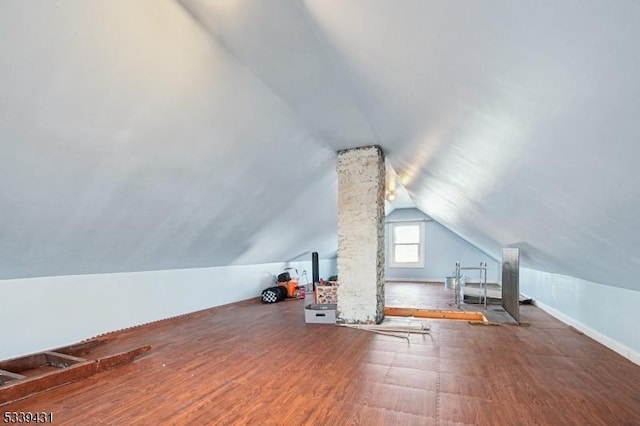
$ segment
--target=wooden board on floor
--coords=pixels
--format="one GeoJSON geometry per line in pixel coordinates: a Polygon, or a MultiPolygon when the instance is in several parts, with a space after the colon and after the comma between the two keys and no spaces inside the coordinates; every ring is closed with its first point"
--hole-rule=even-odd
{"type": "Polygon", "coordinates": [[[428,309],[410,308],[389,307],[385,307],[384,314],[388,316],[415,317],[420,318],[443,319],[466,320],[470,320],[481,321],[486,320],[481,312],[459,311],[435,310],[428,309]]]}
{"type": "Polygon", "coordinates": [[[137,357],[151,349],[150,344],[127,351],[96,359],[85,359],[57,352],[43,352],[2,362],[0,372],[3,379],[0,385],[0,405],[21,399],[33,394],[86,378],[101,371],[118,367],[132,362],[137,357]],[[25,371],[27,375],[21,375],[25,371]]]}
{"type": "Polygon", "coordinates": [[[6,384],[0,388],[0,404],[20,399],[35,393],[88,377],[97,371],[97,365],[95,361],[85,361],[66,368],[53,371],[37,376],[13,381],[6,384]]]}

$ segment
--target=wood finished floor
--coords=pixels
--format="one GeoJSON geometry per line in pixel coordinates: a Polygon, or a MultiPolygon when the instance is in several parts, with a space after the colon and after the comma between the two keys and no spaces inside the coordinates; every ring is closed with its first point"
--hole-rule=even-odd
{"type": "MultiPolygon", "coordinates": [[[[334,326],[304,324],[303,301],[290,301],[267,305],[252,301],[222,307],[118,333],[118,341],[101,351],[111,353],[150,343],[154,348],[134,363],[0,407],[0,411],[54,412],[54,424],[69,425],[245,424],[258,425],[351,425],[640,425],[640,368],[533,306],[522,306],[522,319],[531,325],[527,327],[470,325],[467,321],[431,320],[431,336],[412,336],[409,344],[397,338],[334,326]]],[[[443,287],[421,284],[389,284],[390,302],[394,301],[394,287],[400,293],[410,290],[431,309],[427,300],[448,299],[443,287]]]]}

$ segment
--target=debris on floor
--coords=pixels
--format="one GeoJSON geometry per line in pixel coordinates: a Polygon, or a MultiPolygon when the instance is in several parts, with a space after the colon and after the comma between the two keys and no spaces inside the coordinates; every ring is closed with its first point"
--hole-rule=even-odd
{"type": "Polygon", "coordinates": [[[338,324],[344,327],[358,329],[376,333],[405,339],[408,341],[411,334],[430,334],[430,327],[429,323],[423,320],[412,318],[392,318],[386,317],[382,323],[378,324],[338,324]]]}

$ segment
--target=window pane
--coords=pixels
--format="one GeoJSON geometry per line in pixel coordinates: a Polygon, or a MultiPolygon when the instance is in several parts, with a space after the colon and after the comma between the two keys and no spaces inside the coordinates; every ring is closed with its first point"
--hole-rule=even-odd
{"type": "Polygon", "coordinates": [[[414,263],[419,262],[419,244],[411,244],[409,245],[395,245],[394,260],[395,263],[414,263]]]}
{"type": "Polygon", "coordinates": [[[395,237],[394,239],[394,243],[407,244],[405,243],[415,244],[419,244],[420,240],[420,225],[396,225],[394,228],[395,237]]]}

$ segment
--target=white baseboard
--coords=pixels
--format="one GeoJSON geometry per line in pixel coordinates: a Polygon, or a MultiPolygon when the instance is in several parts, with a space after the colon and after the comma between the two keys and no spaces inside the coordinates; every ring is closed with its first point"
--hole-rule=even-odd
{"type": "Polygon", "coordinates": [[[603,334],[549,306],[537,300],[533,299],[533,304],[561,321],[571,326],[600,343],[601,344],[614,351],[638,365],[640,365],[640,353],[603,334]]]}

